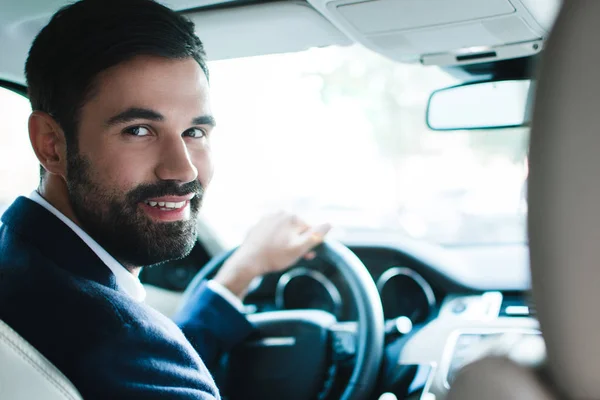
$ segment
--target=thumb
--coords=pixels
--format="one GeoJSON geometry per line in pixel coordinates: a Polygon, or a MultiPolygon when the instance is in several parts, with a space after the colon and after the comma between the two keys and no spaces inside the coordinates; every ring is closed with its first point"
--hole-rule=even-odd
{"type": "Polygon", "coordinates": [[[319,224],[321,225],[316,225],[310,228],[306,231],[301,234],[299,240],[299,246],[302,250],[303,253],[307,252],[316,246],[322,243],[326,235],[332,228],[330,224],[319,224]]]}

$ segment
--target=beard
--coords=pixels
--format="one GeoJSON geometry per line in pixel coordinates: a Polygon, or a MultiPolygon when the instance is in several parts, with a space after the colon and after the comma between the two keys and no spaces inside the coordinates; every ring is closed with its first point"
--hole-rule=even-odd
{"type": "Polygon", "coordinates": [[[194,247],[197,237],[196,219],[202,202],[203,189],[199,181],[181,184],[176,181],[160,181],[154,184],[142,184],[125,193],[99,185],[98,175],[93,173],[89,160],[78,154],[67,158],[67,187],[72,208],[82,227],[95,241],[117,260],[127,267],[148,266],[182,258],[188,255],[194,247]],[[184,196],[192,193],[196,195],[189,201],[190,219],[171,222],[158,222],[151,219],[138,205],[151,198],[167,196],[184,196]]]}

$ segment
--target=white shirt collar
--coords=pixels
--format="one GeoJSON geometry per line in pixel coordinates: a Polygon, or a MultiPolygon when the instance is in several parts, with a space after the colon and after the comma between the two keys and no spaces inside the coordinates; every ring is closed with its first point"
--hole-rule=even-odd
{"type": "Polygon", "coordinates": [[[143,302],[146,296],[146,292],[144,287],[136,276],[131,273],[84,231],[41,196],[37,191],[33,191],[28,198],[42,206],[58,218],[77,234],[112,272],[115,276],[117,284],[126,293],[137,302],[143,302]]]}

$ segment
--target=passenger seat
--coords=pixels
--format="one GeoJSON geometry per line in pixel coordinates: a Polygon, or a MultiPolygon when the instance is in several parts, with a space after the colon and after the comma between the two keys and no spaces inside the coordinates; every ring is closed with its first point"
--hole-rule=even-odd
{"type": "Polygon", "coordinates": [[[5,323],[0,320],[0,399],[15,400],[82,400],[82,397],[68,379],[42,355],[5,323]]]}

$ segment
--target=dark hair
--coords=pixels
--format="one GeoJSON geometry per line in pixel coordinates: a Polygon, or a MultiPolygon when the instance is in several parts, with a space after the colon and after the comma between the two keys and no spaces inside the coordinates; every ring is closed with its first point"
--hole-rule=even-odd
{"type": "Polygon", "coordinates": [[[194,58],[209,78],[203,45],[194,32],[194,24],[186,18],[152,0],[82,0],[59,10],[35,38],[25,65],[25,72],[32,109],[46,112],[54,118],[64,131],[69,152],[77,150],[76,135],[81,107],[93,95],[96,77],[103,71],[140,55],[151,55],[174,59],[194,58]]]}

